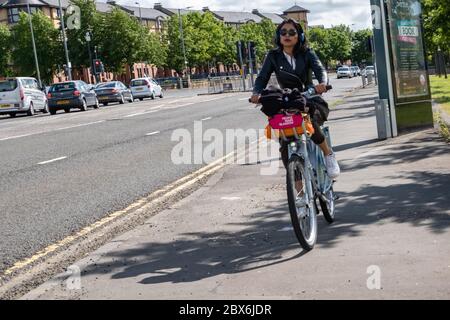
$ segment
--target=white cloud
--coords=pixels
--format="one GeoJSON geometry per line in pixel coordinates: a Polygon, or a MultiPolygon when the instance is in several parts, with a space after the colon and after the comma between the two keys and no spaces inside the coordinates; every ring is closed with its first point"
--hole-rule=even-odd
{"type": "MultiPolygon", "coordinates": [[[[310,25],[324,25],[329,28],[332,25],[344,24],[352,26],[353,29],[359,29],[371,26],[370,15],[370,0],[304,0],[297,1],[297,5],[301,6],[311,11],[308,18],[310,25]]],[[[266,12],[281,13],[295,4],[294,0],[278,0],[280,1],[267,0],[189,0],[182,2],[178,0],[161,0],[162,5],[166,7],[173,8],[186,7],[191,6],[195,9],[201,9],[206,6],[213,10],[240,11],[245,11],[250,12],[254,9],[258,9],[261,12],[266,12]]],[[[118,3],[123,3],[134,4],[136,1],[140,1],[141,5],[147,7],[152,7],[157,0],[117,0],[118,3]]]]}

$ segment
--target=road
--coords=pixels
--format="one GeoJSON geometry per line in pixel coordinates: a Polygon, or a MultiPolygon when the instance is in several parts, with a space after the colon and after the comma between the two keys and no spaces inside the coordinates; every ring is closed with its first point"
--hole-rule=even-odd
{"type": "MultiPolygon", "coordinates": [[[[202,90],[182,90],[167,94],[164,99],[148,100],[122,105],[111,105],[86,112],[59,113],[55,116],[39,115],[34,117],[0,118],[0,274],[17,262],[27,258],[46,247],[94,223],[109,213],[122,209],[134,201],[196,170],[206,164],[194,164],[176,165],[172,163],[170,155],[176,142],[171,140],[172,131],[182,128],[193,131],[195,121],[201,121],[204,129],[213,128],[223,131],[228,128],[264,128],[264,116],[246,102],[249,93],[197,96],[202,90]]],[[[326,95],[330,101],[339,99],[360,83],[358,79],[333,81],[335,89],[326,95]]]]}

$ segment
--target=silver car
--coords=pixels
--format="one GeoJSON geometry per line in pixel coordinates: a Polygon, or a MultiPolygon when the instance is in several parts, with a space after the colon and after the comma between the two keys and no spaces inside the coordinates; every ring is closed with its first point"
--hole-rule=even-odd
{"type": "Polygon", "coordinates": [[[155,99],[158,95],[158,97],[163,98],[163,91],[160,85],[155,82],[153,78],[139,78],[137,79],[133,79],[130,84],[131,92],[134,98],[142,101],[145,98],[150,98],[155,99]]]}
{"type": "Polygon", "coordinates": [[[337,72],[337,78],[339,79],[344,77],[351,78],[353,77],[353,72],[350,67],[346,66],[342,67],[340,67],[337,72]]]}
{"type": "Polygon", "coordinates": [[[0,114],[8,114],[12,117],[15,117],[19,113],[25,113],[30,116],[34,115],[36,111],[41,111],[44,113],[48,113],[48,103],[45,91],[39,87],[37,80],[35,78],[27,77],[16,77],[12,78],[8,78],[4,80],[0,80],[0,114]]]}

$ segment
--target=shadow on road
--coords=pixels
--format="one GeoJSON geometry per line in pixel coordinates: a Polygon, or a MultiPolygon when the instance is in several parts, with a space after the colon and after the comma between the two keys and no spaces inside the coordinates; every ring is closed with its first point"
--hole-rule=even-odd
{"type": "MultiPolygon", "coordinates": [[[[185,233],[177,240],[165,243],[157,242],[147,242],[132,250],[115,251],[106,256],[114,261],[89,267],[83,272],[84,275],[110,273],[112,279],[120,279],[145,276],[139,283],[144,284],[192,282],[224,274],[234,274],[266,267],[297,259],[305,254],[301,249],[291,228],[286,200],[282,197],[277,203],[267,206],[256,215],[252,216],[244,223],[229,224],[221,231],[185,233]],[[232,229],[237,231],[224,231],[232,229]]],[[[341,199],[337,205],[337,221],[329,227],[319,215],[319,234],[317,250],[335,247],[347,237],[355,237],[354,242],[361,236],[362,226],[384,223],[409,224],[413,233],[415,227],[426,227],[431,232],[438,234],[445,232],[450,226],[450,216],[447,211],[450,207],[449,188],[450,174],[427,171],[425,167],[423,171],[413,171],[401,174],[401,181],[397,175],[386,178],[399,183],[385,186],[371,185],[369,180],[352,193],[339,193],[341,199]]],[[[430,135],[418,141],[395,146],[379,155],[372,156],[370,163],[355,161],[353,166],[347,165],[345,170],[357,170],[366,166],[382,166],[400,162],[411,163],[427,156],[436,156],[448,152],[448,146],[438,142],[421,147],[418,145],[435,138],[430,135]]],[[[381,239],[380,247],[389,243],[383,244],[381,239]]]]}

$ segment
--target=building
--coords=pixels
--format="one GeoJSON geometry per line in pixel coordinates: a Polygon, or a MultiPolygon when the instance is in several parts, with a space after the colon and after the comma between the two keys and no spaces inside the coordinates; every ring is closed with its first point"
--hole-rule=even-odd
{"type": "MultiPolygon", "coordinates": [[[[302,23],[306,29],[308,25],[308,16],[309,10],[296,5],[288,9],[281,14],[273,13],[261,12],[257,9],[252,10],[252,12],[228,11],[215,11],[205,7],[201,10],[170,8],[165,8],[159,3],[155,3],[153,8],[144,7],[140,5],[136,6],[122,5],[112,0],[108,0],[104,2],[95,1],[96,10],[101,13],[107,14],[116,7],[135,17],[152,32],[160,33],[164,33],[167,28],[165,23],[171,16],[180,14],[183,15],[195,12],[202,13],[207,12],[211,12],[216,19],[225,23],[226,25],[238,28],[241,25],[247,23],[258,23],[265,19],[271,20],[274,24],[278,24],[289,17],[302,23]]],[[[70,0],[4,0],[0,0],[0,22],[11,26],[18,22],[20,12],[28,12],[27,4],[29,4],[31,13],[40,10],[53,21],[55,27],[59,27],[60,23],[60,18],[59,5],[60,1],[64,12],[70,4],[70,0]]],[[[134,64],[133,69],[126,74],[117,76],[126,82],[131,78],[140,77],[146,75],[155,77],[160,76],[170,76],[174,74],[173,71],[157,69],[155,66],[143,62],[134,64]]],[[[83,79],[88,83],[92,77],[89,70],[76,70],[74,77],[83,79]]],[[[118,75],[106,74],[102,74],[102,80],[110,80],[118,75]]],[[[64,80],[64,76],[60,75],[56,80],[64,80]]]]}
{"type": "Polygon", "coordinates": [[[294,6],[288,9],[283,12],[283,17],[287,19],[293,19],[301,23],[305,30],[307,30],[308,26],[308,13],[310,13],[310,11],[300,6],[296,5],[294,5],[294,6]]]}

